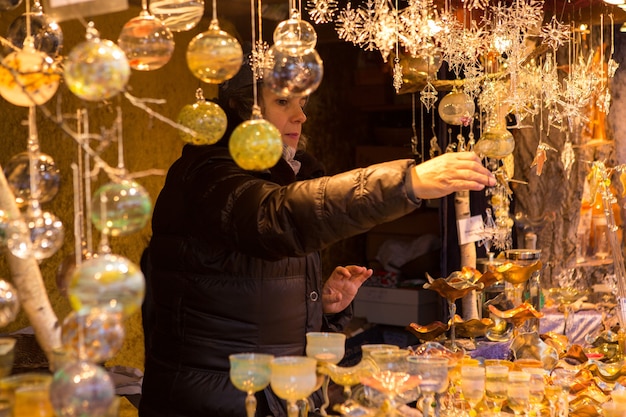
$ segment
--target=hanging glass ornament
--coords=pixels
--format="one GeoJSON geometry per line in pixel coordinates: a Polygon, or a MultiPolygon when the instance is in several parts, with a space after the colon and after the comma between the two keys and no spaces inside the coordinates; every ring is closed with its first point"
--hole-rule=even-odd
{"type": "Polygon", "coordinates": [[[100,231],[110,236],[118,236],[132,234],[142,229],[146,224],[150,216],[152,208],[152,201],[146,189],[135,181],[123,180],[119,182],[113,182],[105,184],[94,193],[92,200],[92,212],[91,219],[94,226],[100,231]]]}
{"type": "Polygon", "coordinates": [[[18,295],[17,291],[12,284],[0,278],[0,328],[4,327],[14,321],[19,311],[20,307],[18,295]]]}
{"type": "Polygon", "coordinates": [[[77,360],[82,357],[94,363],[102,363],[112,358],[122,347],[125,334],[122,315],[119,310],[105,309],[93,307],[79,312],[73,311],[69,313],[63,321],[61,328],[61,342],[67,354],[77,360]]]}
{"type": "Polygon", "coordinates": [[[292,10],[290,18],[278,24],[273,34],[274,46],[279,50],[287,53],[291,55],[296,55],[305,53],[315,48],[317,41],[317,35],[312,25],[308,22],[301,19],[299,11],[295,9],[292,10]]]}
{"type": "Polygon", "coordinates": [[[68,363],[55,372],[49,388],[50,400],[56,416],[60,417],[95,416],[105,416],[113,401],[115,394],[115,389],[112,379],[104,368],[87,361],[81,361],[68,363]]]}
{"type": "Polygon", "coordinates": [[[403,69],[403,83],[410,85],[422,85],[426,79],[435,79],[442,62],[442,56],[440,52],[434,48],[421,55],[415,57],[405,52],[399,52],[400,59],[399,63],[403,69]]]}
{"type": "Polygon", "coordinates": [[[192,130],[195,134],[181,130],[179,132],[181,139],[186,142],[196,145],[208,145],[213,144],[219,141],[225,133],[227,126],[227,116],[221,107],[215,103],[205,99],[201,87],[196,92],[196,103],[185,105],[181,110],[178,116],[178,123],[192,130]]]}
{"type": "Polygon", "coordinates": [[[130,66],[124,52],[113,41],[100,39],[98,31],[94,27],[91,21],[87,30],[86,40],[73,48],[66,60],[64,68],[64,78],[69,89],[79,98],[89,101],[100,101],[113,97],[125,89],[130,76],[130,66]]]}
{"type": "Polygon", "coordinates": [[[273,45],[268,52],[272,65],[264,70],[264,85],[276,94],[282,96],[296,97],[309,95],[318,88],[322,80],[323,74],[323,63],[319,55],[315,49],[311,49],[302,54],[292,55],[283,51],[279,50],[273,45]]]}
{"type": "Polygon", "coordinates": [[[38,260],[49,258],[57,252],[63,244],[64,234],[64,228],[62,222],[53,214],[49,212],[43,211],[37,207],[37,203],[30,201],[36,207],[28,206],[21,218],[11,221],[7,229],[7,247],[13,255],[19,258],[25,259],[31,256],[38,260]]]}
{"type": "Polygon", "coordinates": [[[7,229],[9,225],[10,221],[10,219],[9,214],[5,211],[1,209],[0,210],[0,246],[2,246],[6,245],[7,233],[7,229]]]}
{"type": "Polygon", "coordinates": [[[35,49],[31,37],[26,43],[23,49],[11,53],[4,58],[0,67],[0,95],[13,105],[25,107],[44,104],[53,97],[58,88],[60,76],[55,63],[48,55],[35,49]]]}
{"type": "Polygon", "coordinates": [[[187,31],[195,27],[201,19],[204,13],[204,0],[151,0],[149,7],[150,13],[163,22],[171,31],[176,32],[187,31]]]}
{"type": "Polygon", "coordinates": [[[513,152],[515,145],[514,136],[507,130],[506,113],[500,105],[499,108],[491,111],[487,114],[485,126],[481,135],[474,147],[474,151],[479,154],[489,158],[500,159],[504,158],[513,152]]]}
{"type": "Polygon", "coordinates": [[[56,57],[61,51],[63,44],[63,33],[61,28],[55,20],[44,14],[40,3],[36,1],[33,5],[31,12],[23,14],[15,19],[10,25],[8,29],[6,38],[17,48],[23,48],[27,35],[27,18],[30,18],[30,29],[35,49],[52,57],[56,57]]]}
{"type": "MultiPolygon", "coordinates": [[[[31,198],[32,187],[30,173],[30,157],[28,152],[22,152],[12,157],[6,164],[3,171],[9,186],[15,196],[15,200],[19,207],[23,207],[31,198]]],[[[45,203],[50,201],[55,197],[59,190],[61,178],[59,170],[55,162],[51,156],[43,153],[38,153],[33,161],[35,163],[37,175],[37,182],[34,186],[37,192],[37,197],[40,203],[45,203]]]]}
{"type": "Polygon", "coordinates": [[[0,0],[0,11],[5,11],[12,10],[16,8],[21,4],[22,0],[0,0]]]}
{"type": "Polygon", "coordinates": [[[208,31],[199,34],[192,39],[188,46],[186,57],[188,66],[194,76],[207,83],[218,84],[230,79],[235,76],[241,67],[243,60],[243,51],[241,46],[235,37],[220,29],[219,25],[217,20],[212,20],[208,31]]]}
{"type": "Polygon", "coordinates": [[[439,114],[442,120],[447,124],[468,126],[471,121],[473,120],[475,108],[474,100],[464,92],[455,89],[441,99],[438,109],[439,114]]]}
{"type": "Polygon", "coordinates": [[[175,44],[173,35],[169,28],[159,19],[149,13],[147,9],[143,9],[138,16],[128,21],[123,27],[121,31],[117,42],[119,46],[125,53],[131,68],[140,71],[148,71],[160,68],[169,62],[175,48],[175,44]]]}
{"type": "Polygon", "coordinates": [[[84,261],[75,269],[68,288],[68,293],[70,304],[75,311],[92,308],[107,308],[120,309],[126,317],[139,310],[144,297],[145,289],[145,281],[144,276],[139,267],[124,257],[112,254],[101,254],[92,259],[84,261]]]}
{"type": "Polygon", "coordinates": [[[282,140],[280,131],[271,123],[261,117],[259,108],[255,106],[252,119],[242,123],[234,129],[229,141],[229,150],[231,155],[237,164],[242,168],[247,170],[260,171],[268,169],[274,166],[278,161],[282,155],[282,140]]]}

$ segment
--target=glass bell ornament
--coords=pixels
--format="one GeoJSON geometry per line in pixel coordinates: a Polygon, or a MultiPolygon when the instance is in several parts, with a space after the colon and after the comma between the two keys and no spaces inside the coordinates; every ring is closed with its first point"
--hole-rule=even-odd
{"type": "Polygon", "coordinates": [[[68,287],[68,295],[71,306],[76,311],[91,308],[104,308],[121,309],[125,318],[139,310],[145,294],[145,278],[139,267],[124,257],[112,254],[101,254],[93,258],[85,261],[75,269],[68,287]]]}
{"type": "Polygon", "coordinates": [[[6,326],[15,320],[20,308],[19,300],[17,291],[12,284],[0,278],[0,328],[6,326]]]}
{"type": "MultiPolygon", "coordinates": [[[[20,219],[16,219],[10,222],[7,228],[7,246],[11,253],[18,258],[25,259],[31,256],[38,260],[46,259],[52,256],[60,249],[63,244],[64,234],[64,228],[62,223],[58,217],[51,213],[35,207],[28,207],[20,219]]],[[[32,200],[29,204],[33,204],[32,200]]]]}
{"type": "Polygon", "coordinates": [[[93,307],[79,312],[73,311],[68,314],[63,321],[61,328],[61,342],[68,354],[76,359],[83,357],[94,363],[102,363],[112,358],[122,347],[125,335],[122,313],[118,310],[106,309],[93,307]]]}
{"type": "Polygon", "coordinates": [[[149,220],[152,208],[152,201],[146,189],[135,181],[123,180],[119,182],[111,182],[100,187],[93,195],[91,218],[93,225],[104,234],[115,237],[134,233],[142,229],[149,220]]]}
{"type": "Polygon", "coordinates": [[[85,41],[73,48],[66,59],[64,69],[64,79],[70,91],[80,98],[89,101],[100,101],[113,97],[125,89],[129,79],[131,70],[126,55],[113,41],[100,39],[99,34],[90,21],[85,41]]]}
{"type": "Polygon", "coordinates": [[[438,112],[442,120],[447,124],[468,126],[473,119],[475,110],[474,100],[464,92],[454,89],[451,92],[442,98],[438,107],[438,112]]]}
{"type": "Polygon", "coordinates": [[[264,70],[264,85],[276,94],[282,96],[298,97],[309,95],[319,87],[323,77],[323,63],[319,55],[315,49],[311,49],[301,54],[293,55],[283,51],[279,50],[273,45],[268,52],[272,65],[264,70]]]}
{"type": "Polygon", "coordinates": [[[196,103],[183,106],[178,116],[177,122],[182,125],[195,132],[195,135],[191,133],[179,130],[180,137],[184,141],[196,145],[208,145],[213,144],[219,141],[225,133],[227,126],[227,116],[221,107],[216,103],[206,100],[203,95],[200,88],[195,95],[197,99],[196,103]]]}
{"type": "Polygon", "coordinates": [[[60,417],[95,416],[105,416],[115,397],[115,389],[112,379],[104,368],[87,361],[82,361],[67,363],[54,373],[49,389],[49,397],[56,416],[60,417]]]}
{"type": "Polygon", "coordinates": [[[63,33],[59,24],[47,15],[43,13],[42,8],[39,2],[35,2],[30,13],[25,13],[15,19],[8,28],[6,37],[16,48],[23,48],[27,35],[27,18],[30,18],[30,29],[35,49],[52,57],[56,57],[61,51],[63,44],[63,33]]]}
{"type": "MultiPolygon", "coordinates": [[[[4,172],[7,182],[15,197],[16,202],[18,206],[23,207],[31,198],[31,187],[30,164],[30,156],[28,152],[21,152],[10,159],[4,167],[4,172]]],[[[37,198],[40,203],[45,203],[50,201],[57,195],[60,185],[61,178],[59,170],[55,162],[51,156],[40,152],[36,157],[35,162],[38,182],[35,185],[37,193],[37,198]]]]}
{"type": "Polygon", "coordinates": [[[294,9],[291,13],[290,18],[278,24],[273,34],[274,46],[279,50],[287,53],[293,55],[301,54],[315,48],[317,41],[317,35],[312,25],[308,22],[301,19],[298,10],[294,9]]]}
{"type": "Polygon", "coordinates": [[[118,38],[118,45],[125,53],[131,68],[140,71],[148,71],[158,69],[168,63],[172,56],[175,46],[174,38],[172,33],[168,27],[159,19],[152,15],[146,10],[142,10],[138,16],[128,21],[123,27],[118,38]]]}
{"type": "Polygon", "coordinates": [[[195,27],[201,19],[204,13],[204,0],[151,0],[149,7],[150,13],[163,22],[171,31],[176,32],[187,31],[195,27]]]}
{"type": "Polygon", "coordinates": [[[209,30],[199,34],[192,39],[188,46],[186,56],[188,67],[194,76],[207,83],[218,84],[230,79],[237,74],[243,62],[243,51],[241,46],[237,39],[220,28],[217,20],[212,20],[209,27],[209,30]]]}
{"type": "Polygon", "coordinates": [[[237,126],[232,133],[229,142],[229,150],[231,155],[237,164],[242,168],[247,170],[260,171],[268,169],[274,166],[278,161],[282,155],[282,140],[280,131],[271,123],[260,116],[260,111],[257,107],[253,112],[253,117],[237,126]]]}
{"type": "Polygon", "coordinates": [[[58,88],[60,77],[56,64],[48,55],[35,49],[32,38],[29,38],[22,50],[12,52],[3,59],[0,68],[0,95],[13,105],[27,107],[44,104],[53,97],[58,88]]]}
{"type": "Polygon", "coordinates": [[[16,8],[21,4],[22,0],[0,0],[0,11],[7,11],[12,10],[16,8]]]}
{"type": "Polygon", "coordinates": [[[475,152],[486,157],[496,159],[503,159],[512,153],[515,147],[515,143],[513,135],[507,129],[506,116],[506,112],[499,108],[488,113],[482,134],[474,147],[475,152]]]}

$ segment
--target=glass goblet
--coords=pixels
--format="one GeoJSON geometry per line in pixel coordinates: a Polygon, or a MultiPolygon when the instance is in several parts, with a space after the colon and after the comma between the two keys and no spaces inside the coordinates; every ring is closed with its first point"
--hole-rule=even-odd
{"type": "Polygon", "coordinates": [[[257,401],[254,394],[268,386],[270,382],[271,370],[271,362],[274,356],[269,354],[251,353],[241,353],[239,354],[233,354],[229,356],[230,368],[230,380],[236,388],[247,393],[245,402],[246,412],[248,417],[254,417],[256,412],[257,401]]]}
{"type": "MultiPolygon", "coordinates": [[[[307,344],[306,345],[306,355],[317,360],[319,366],[326,363],[336,365],[342,359],[345,354],[345,345],[346,335],[342,333],[318,332],[308,332],[306,335],[307,344]]],[[[322,392],[324,402],[320,408],[320,414],[327,416],[326,409],[330,403],[328,396],[329,376],[324,374],[322,385],[322,392]]]]}
{"type": "Polygon", "coordinates": [[[486,383],[486,377],[485,368],[478,366],[465,366],[461,368],[461,391],[464,398],[470,405],[470,410],[469,414],[471,415],[477,405],[485,395],[486,383]]]}
{"type": "Polygon", "coordinates": [[[557,406],[559,399],[561,395],[562,389],[558,384],[547,383],[544,388],[545,395],[550,405],[550,417],[555,417],[556,415],[557,406]]]}
{"type": "Polygon", "coordinates": [[[527,413],[528,408],[530,404],[530,392],[529,388],[530,382],[530,374],[522,371],[510,371],[508,375],[507,398],[509,407],[512,409],[516,417],[527,413]]]}
{"type": "Polygon", "coordinates": [[[408,373],[419,375],[421,378],[419,388],[423,396],[423,404],[422,409],[423,417],[429,417],[431,408],[435,410],[435,416],[439,408],[437,402],[436,393],[444,393],[448,384],[448,359],[440,357],[423,357],[411,355],[407,357],[408,367],[408,373]]]}
{"type": "Polygon", "coordinates": [[[523,368],[521,370],[530,374],[530,383],[529,388],[530,398],[529,396],[530,403],[530,407],[536,417],[541,417],[541,407],[545,394],[545,384],[546,370],[539,368],[523,368]]]}
{"type": "Polygon", "coordinates": [[[507,382],[509,370],[509,367],[505,365],[487,365],[485,368],[486,375],[485,392],[485,396],[490,406],[492,405],[497,417],[501,415],[502,406],[507,397],[507,382]]]}
{"type": "Polygon", "coordinates": [[[284,356],[275,358],[271,362],[271,371],[270,386],[276,395],[287,402],[287,407],[288,417],[297,417],[299,412],[297,401],[306,398],[314,392],[317,382],[317,377],[316,373],[317,361],[313,358],[301,356],[284,356]]]}

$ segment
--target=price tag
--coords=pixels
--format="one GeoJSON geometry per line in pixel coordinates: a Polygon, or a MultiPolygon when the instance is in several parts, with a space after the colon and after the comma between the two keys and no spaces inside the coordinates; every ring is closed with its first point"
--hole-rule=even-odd
{"type": "Polygon", "coordinates": [[[463,219],[458,220],[457,224],[459,243],[461,245],[468,243],[475,242],[484,239],[484,223],[480,215],[476,215],[469,218],[463,219]]]}
{"type": "Polygon", "coordinates": [[[53,19],[58,22],[75,18],[80,18],[90,16],[106,14],[121,11],[128,9],[128,0],[43,0],[43,6],[45,13],[53,19]]]}

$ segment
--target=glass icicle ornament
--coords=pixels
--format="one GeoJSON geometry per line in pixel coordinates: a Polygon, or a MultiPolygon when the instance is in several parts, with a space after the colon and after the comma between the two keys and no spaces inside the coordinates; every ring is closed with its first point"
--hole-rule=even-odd
{"type": "Polygon", "coordinates": [[[270,67],[266,68],[264,72],[264,84],[277,95],[284,96],[299,97],[308,95],[315,91],[319,86],[323,77],[323,63],[317,51],[313,49],[297,54],[293,54],[277,49],[275,45],[269,49],[268,54],[272,63],[270,67]]]}
{"type": "Polygon", "coordinates": [[[273,167],[282,156],[282,140],[280,132],[273,124],[262,118],[260,108],[255,105],[251,119],[242,123],[234,129],[229,141],[229,150],[231,155],[237,164],[242,168],[247,170],[260,171],[273,167]]]}
{"type": "Polygon", "coordinates": [[[118,38],[118,45],[125,53],[131,68],[140,71],[147,71],[159,69],[170,61],[175,47],[174,38],[172,33],[168,27],[158,18],[151,14],[147,9],[146,0],[144,0],[142,10],[138,16],[128,21],[123,27],[118,38]]]}
{"type": "Polygon", "coordinates": [[[225,133],[227,126],[227,118],[225,113],[219,105],[211,101],[205,100],[201,87],[196,92],[196,103],[183,106],[178,116],[178,123],[192,131],[190,132],[179,130],[180,137],[184,141],[196,145],[208,145],[213,144],[219,141],[225,133]]]}
{"type": "Polygon", "coordinates": [[[89,101],[100,101],[113,97],[125,89],[130,76],[130,66],[123,50],[110,40],[101,40],[98,32],[95,28],[93,22],[90,22],[86,34],[86,40],[73,48],[66,60],[64,70],[64,76],[67,86],[77,97],[89,101]]]}
{"type": "Polygon", "coordinates": [[[52,57],[56,57],[61,51],[63,44],[63,33],[61,27],[49,16],[43,13],[42,7],[39,1],[34,1],[31,13],[27,12],[16,18],[9,26],[6,37],[16,48],[23,48],[26,39],[29,35],[29,30],[33,40],[33,44],[35,49],[52,57]],[[31,22],[26,22],[28,18],[31,22]]]}
{"type": "Polygon", "coordinates": [[[278,24],[273,34],[274,45],[276,49],[287,53],[291,55],[296,55],[308,52],[311,49],[315,48],[317,41],[317,35],[312,25],[308,22],[301,19],[300,14],[297,9],[293,9],[289,19],[278,24]]]}
{"type": "Polygon", "coordinates": [[[243,51],[241,46],[235,37],[220,29],[218,19],[213,19],[210,24],[209,30],[199,34],[192,39],[188,46],[186,56],[188,67],[194,76],[207,83],[218,84],[228,80],[235,76],[238,72],[243,62],[243,51]]]}
{"type": "Polygon", "coordinates": [[[176,32],[188,31],[196,26],[200,21],[204,12],[204,0],[151,0],[149,8],[150,13],[163,22],[171,31],[176,32]]]}

